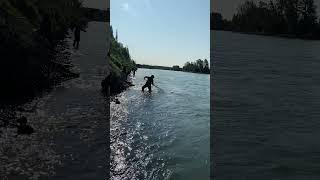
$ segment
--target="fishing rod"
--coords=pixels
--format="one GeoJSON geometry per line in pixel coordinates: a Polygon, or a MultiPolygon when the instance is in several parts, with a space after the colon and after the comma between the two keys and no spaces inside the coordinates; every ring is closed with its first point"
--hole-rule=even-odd
{"type": "Polygon", "coordinates": [[[163,89],[155,85],[152,85],[156,87],[161,91],[165,91],[163,89]]]}
{"type": "Polygon", "coordinates": [[[153,86],[158,87],[156,88],[163,89],[158,86],[153,84],[153,86]]]}

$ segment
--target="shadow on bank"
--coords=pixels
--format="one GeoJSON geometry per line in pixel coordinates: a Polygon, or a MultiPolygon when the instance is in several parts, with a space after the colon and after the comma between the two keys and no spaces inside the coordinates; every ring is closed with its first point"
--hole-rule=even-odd
{"type": "MultiPolygon", "coordinates": [[[[99,21],[110,22],[110,10],[101,10],[83,7],[82,1],[74,0],[57,1],[50,3],[46,1],[30,1],[26,0],[14,1],[5,0],[0,3],[0,52],[1,56],[0,67],[0,109],[7,111],[17,111],[16,107],[30,101],[35,97],[40,96],[45,92],[49,91],[58,84],[64,81],[79,77],[79,73],[74,71],[71,59],[70,45],[67,39],[70,38],[74,39],[74,47],[78,49],[80,41],[80,30],[84,32],[89,21],[99,21]],[[71,36],[70,32],[74,32],[75,37],[71,36]]],[[[0,118],[4,119],[7,115],[0,112],[0,118]]],[[[12,116],[10,119],[17,119],[12,116]]]]}
{"type": "Polygon", "coordinates": [[[1,2],[0,10],[0,37],[1,41],[0,48],[1,59],[0,64],[0,80],[1,84],[0,97],[2,103],[12,104],[17,103],[22,103],[36,96],[45,90],[62,81],[77,77],[80,75],[72,71],[72,65],[70,61],[70,52],[65,50],[69,48],[66,39],[69,34],[69,30],[76,26],[86,26],[87,20],[84,14],[80,1],[67,0],[65,1],[58,1],[49,4],[42,1],[37,2],[24,0],[20,1],[7,1],[1,2]]]}

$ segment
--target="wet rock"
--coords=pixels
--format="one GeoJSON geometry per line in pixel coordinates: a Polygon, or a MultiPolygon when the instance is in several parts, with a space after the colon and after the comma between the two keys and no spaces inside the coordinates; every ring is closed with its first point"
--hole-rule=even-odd
{"type": "Polygon", "coordinates": [[[128,81],[126,81],[127,85],[130,86],[135,86],[132,82],[128,81]]]}
{"type": "Polygon", "coordinates": [[[27,118],[23,116],[21,118],[17,119],[17,123],[20,124],[27,124],[27,118]]]}
{"type": "Polygon", "coordinates": [[[11,126],[15,127],[13,123],[11,122],[15,120],[16,116],[16,114],[14,110],[10,109],[0,109],[0,127],[11,127],[11,126]]]}
{"type": "Polygon", "coordinates": [[[115,99],[115,103],[118,104],[120,104],[120,101],[117,99],[115,99]]]}
{"type": "Polygon", "coordinates": [[[23,135],[29,135],[33,133],[34,131],[34,130],[31,126],[27,124],[27,118],[23,116],[24,117],[22,117],[18,119],[17,120],[18,125],[17,126],[17,134],[21,135],[25,134],[23,135]]]}
{"type": "Polygon", "coordinates": [[[29,125],[21,125],[23,126],[18,126],[18,131],[16,132],[20,135],[29,135],[33,133],[34,131],[34,129],[29,125]]]}

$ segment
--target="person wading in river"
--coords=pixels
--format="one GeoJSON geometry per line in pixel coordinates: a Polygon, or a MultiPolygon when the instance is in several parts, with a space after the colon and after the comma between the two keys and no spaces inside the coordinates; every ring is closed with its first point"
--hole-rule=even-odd
{"type": "Polygon", "coordinates": [[[145,88],[148,87],[150,93],[152,90],[151,89],[151,85],[154,85],[154,80],[153,82],[154,76],[154,75],[149,76],[151,77],[146,76],[143,78],[148,80],[147,81],[143,87],[142,86],[142,90],[143,92],[145,88]]]}
{"type": "Polygon", "coordinates": [[[137,70],[137,67],[134,67],[133,71],[133,75],[134,77],[137,70]]]}

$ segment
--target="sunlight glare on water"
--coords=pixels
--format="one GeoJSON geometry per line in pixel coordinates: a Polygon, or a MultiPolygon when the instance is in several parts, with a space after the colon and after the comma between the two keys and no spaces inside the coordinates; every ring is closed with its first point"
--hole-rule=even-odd
{"type": "Polygon", "coordinates": [[[136,75],[133,79],[134,86],[117,97],[122,104],[111,103],[111,173],[112,179],[181,179],[185,180],[204,179],[209,179],[209,89],[209,75],[160,70],[138,69],[136,75]],[[155,77],[154,84],[160,88],[153,87],[152,94],[146,91],[142,93],[141,88],[145,82],[142,77],[151,75],[152,73],[155,77]]]}

